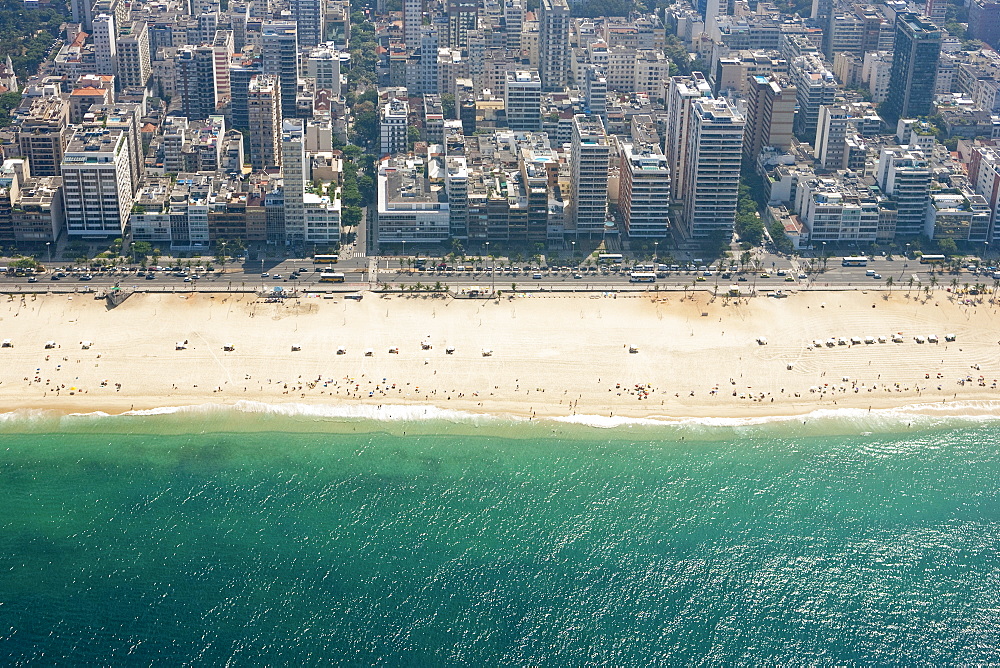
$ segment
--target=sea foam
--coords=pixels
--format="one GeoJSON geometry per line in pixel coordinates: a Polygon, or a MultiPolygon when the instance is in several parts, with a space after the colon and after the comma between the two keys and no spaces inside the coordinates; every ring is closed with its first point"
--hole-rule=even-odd
{"type": "Polygon", "coordinates": [[[424,404],[336,405],[240,401],[230,405],[204,404],[160,407],[129,411],[115,415],[100,411],[66,414],[40,409],[22,409],[0,414],[0,432],[158,432],[183,433],[279,431],[395,431],[404,429],[426,434],[467,432],[512,437],[565,436],[601,434],[601,438],[700,439],[743,438],[754,436],[790,436],[883,433],[968,427],[1000,420],[1000,402],[981,401],[915,404],[892,408],[872,409],[847,408],[819,409],[797,415],[737,417],[695,417],[655,415],[640,418],[586,414],[531,419],[519,416],[452,410],[424,404]]]}

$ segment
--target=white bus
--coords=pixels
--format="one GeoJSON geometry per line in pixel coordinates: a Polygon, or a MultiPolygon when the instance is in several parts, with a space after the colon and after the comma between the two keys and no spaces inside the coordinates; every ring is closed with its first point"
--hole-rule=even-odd
{"type": "Polygon", "coordinates": [[[656,281],[656,274],[653,272],[632,272],[630,275],[630,282],[635,283],[647,282],[652,283],[656,281]]]}
{"type": "Polygon", "coordinates": [[[623,260],[623,254],[603,253],[598,255],[598,262],[602,264],[610,264],[621,263],[623,260]]]}

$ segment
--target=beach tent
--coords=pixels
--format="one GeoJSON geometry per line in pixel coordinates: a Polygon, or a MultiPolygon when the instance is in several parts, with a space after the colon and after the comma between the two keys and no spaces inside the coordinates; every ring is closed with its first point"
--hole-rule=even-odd
{"type": "Polygon", "coordinates": [[[44,346],[45,349],[52,349],[56,348],[56,343],[53,341],[47,341],[44,346]]]}
{"type": "Polygon", "coordinates": [[[92,345],[93,345],[91,341],[82,341],[81,344],[82,349],[90,349],[92,345]]]}
{"type": "Polygon", "coordinates": [[[293,344],[291,347],[291,351],[295,352],[297,351],[301,351],[301,345],[293,344]]]}
{"type": "Polygon", "coordinates": [[[4,339],[2,342],[2,347],[5,348],[12,348],[13,346],[11,339],[4,339]]]}
{"type": "Polygon", "coordinates": [[[231,343],[227,344],[226,343],[223,347],[224,351],[230,352],[235,350],[235,345],[231,343]]]}

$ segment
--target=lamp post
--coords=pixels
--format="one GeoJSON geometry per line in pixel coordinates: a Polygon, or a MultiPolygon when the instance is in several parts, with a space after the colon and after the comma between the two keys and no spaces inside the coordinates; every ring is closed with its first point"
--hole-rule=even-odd
{"type": "Polygon", "coordinates": [[[50,265],[51,263],[51,244],[50,242],[46,242],[47,257],[47,261],[50,265]]]}
{"type": "Polygon", "coordinates": [[[827,261],[826,248],[827,242],[823,241],[822,244],[822,253],[823,257],[822,257],[824,268],[825,271],[827,261]]]}
{"type": "Polygon", "coordinates": [[[495,262],[490,254],[489,250],[490,242],[486,240],[485,245],[487,257],[490,259],[491,286],[491,297],[494,291],[495,279],[495,262]]]}
{"type": "Polygon", "coordinates": [[[575,251],[576,242],[574,239],[572,242],[571,240],[572,246],[572,252],[574,261],[576,260],[575,251]]]}
{"type": "Polygon", "coordinates": [[[654,240],[654,252],[653,259],[654,265],[657,261],[658,243],[659,242],[655,241],[654,240]]]}
{"type": "Polygon", "coordinates": [[[405,256],[405,240],[402,240],[402,254],[400,260],[400,269],[402,270],[404,260],[405,256]]]}

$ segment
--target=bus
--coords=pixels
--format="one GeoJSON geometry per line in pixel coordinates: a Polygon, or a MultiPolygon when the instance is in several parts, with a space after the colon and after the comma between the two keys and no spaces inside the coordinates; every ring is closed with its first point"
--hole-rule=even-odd
{"type": "Polygon", "coordinates": [[[335,254],[330,255],[314,255],[314,264],[335,264],[339,261],[339,256],[335,254]]]}
{"type": "Polygon", "coordinates": [[[324,272],[320,274],[320,282],[324,282],[341,283],[345,282],[345,274],[341,273],[329,272],[324,272]]]}
{"type": "Polygon", "coordinates": [[[863,267],[867,266],[868,261],[867,257],[860,256],[844,257],[842,261],[842,266],[847,267],[863,267]]]}
{"type": "Polygon", "coordinates": [[[629,280],[633,283],[647,282],[651,283],[656,281],[656,274],[653,272],[631,272],[629,280]]]}
{"type": "Polygon", "coordinates": [[[919,261],[922,264],[942,264],[946,262],[946,256],[942,255],[925,254],[920,256],[919,261]]]}
{"type": "Polygon", "coordinates": [[[603,253],[599,254],[598,261],[602,264],[608,264],[621,263],[623,260],[623,254],[603,253]]]}

